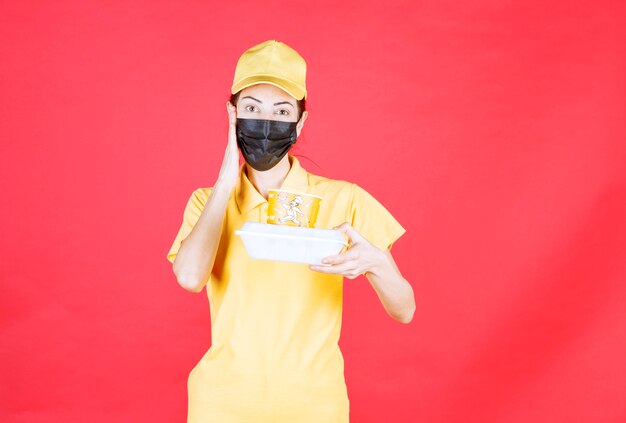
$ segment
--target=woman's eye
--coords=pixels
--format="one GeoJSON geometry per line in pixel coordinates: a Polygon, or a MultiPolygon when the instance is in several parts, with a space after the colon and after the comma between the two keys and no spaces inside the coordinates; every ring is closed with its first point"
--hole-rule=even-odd
{"type": "Polygon", "coordinates": [[[287,112],[282,115],[289,115],[289,110],[285,109],[282,109],[278,112],[281,114],[283,114],[279,112],[287,112]]]}
{"type": "Polygon", "coordinates": [[[253,111],[248,108],[255,108],[255,106],[251,105],[247,105],[245,108],[246,111],[248,111],[252,112],[253,111]]]}

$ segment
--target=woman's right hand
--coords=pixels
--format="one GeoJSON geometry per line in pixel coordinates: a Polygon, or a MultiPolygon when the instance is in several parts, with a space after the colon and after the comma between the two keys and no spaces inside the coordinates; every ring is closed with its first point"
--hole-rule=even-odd
{"type": "Polygon", "coordinates": [[[226,105],[229,119],[228,141],[219,175],[217,184],[224,185],[230,190],[234,189],[239,177],[239,152],[236,135],[236,122],[237,114],[236,107],[227,101],[226,105]]]}

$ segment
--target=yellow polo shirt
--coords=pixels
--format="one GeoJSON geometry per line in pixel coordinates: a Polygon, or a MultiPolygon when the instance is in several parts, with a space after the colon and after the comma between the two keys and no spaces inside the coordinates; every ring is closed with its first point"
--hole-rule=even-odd
{"type": "MultiPolygon", "coordinates": [[[[206,286],[210,309],[212,342],[210,348],[191,371],[188,380],[188,423],[213,422],[250,422],[347,423],[349,419],[349,402],[344,376],[344,360],[338,344],[342,319],[343,276],[312,271],[305,264],[258,260],[249,257],[239,236],[233,233],[247,221],[266,222],[268,203],[248,179],[246,165],[241,164],[239,180],[228,201],[223,230],[211,276],[206,286]]],[[[354,183],[326,178],[306,171],[295,156],[288,154],[291,167],[281,188],[316,194],[323,197],[315,227],[330,228],[348,222],[371,243],[381,249],[389,248],[406,231],[395,218],[370,194],[354,183]]],[[[212,191],[211,187],[196,189],[191,195],[184,211],[182,225],[167,255],[168,261],[173,262],[180,245],[195,225],[212,191]]]]}

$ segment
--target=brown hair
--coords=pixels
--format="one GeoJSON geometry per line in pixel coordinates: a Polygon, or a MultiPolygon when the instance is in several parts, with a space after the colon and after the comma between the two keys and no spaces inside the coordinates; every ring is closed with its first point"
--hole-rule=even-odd
{"type": "MultiPolygon", "coordinates": [[[[297,121],[299,121],[303,113],[306,109],[306,99],[302,98],[304,99],[298,100],[297,101],[297,106],[298,110],[297,121]]],[[[240,90],[235,94],[231,94],[230,97],[230,101],[236,108],[238,99],[242,90],[240,90]]]]}

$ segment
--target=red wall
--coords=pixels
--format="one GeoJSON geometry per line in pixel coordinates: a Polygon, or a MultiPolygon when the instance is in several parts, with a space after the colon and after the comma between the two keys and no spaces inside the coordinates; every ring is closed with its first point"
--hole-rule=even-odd
{"type": "Polygon", "coordinates": [[[210,315],[205,291],[195,296],[179,287],[165,256],[180,224],[185,203],[193,188],[214,184],[226,145],[227,117],[225,106],[239,54],[265,39],[278,39],[297,49],[308,62],[309,117],[294,153],[309,172],[359,183],[381,201],[408,231],[391,250],[403,274],[414,288],[418,308],[409,326],[390,319],[365,277],[346,281],[342,338],[352,422],[626,422],[626,259],[625,38],[623,2],[439,1],[333,2],[160,2],[4,1],[0,6],[0,178],[2,196],[0,250],[0,422],[182,422],[186,417],[188,373],[210,345],[210,315]]]}

